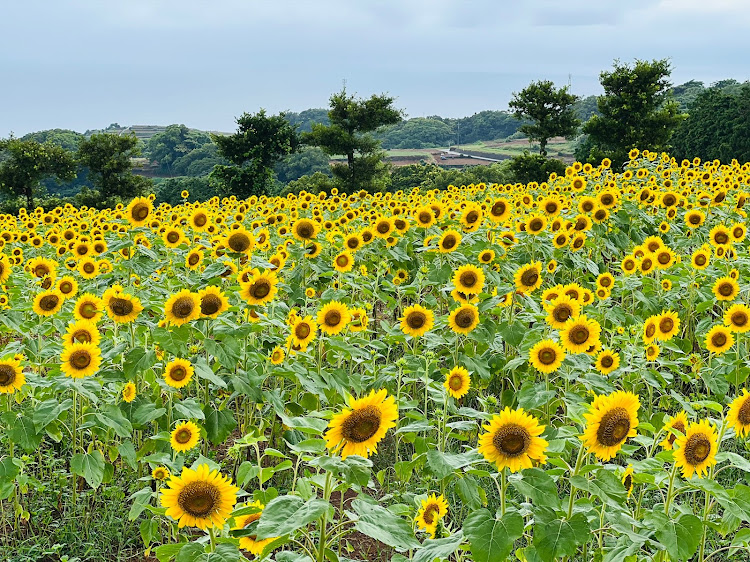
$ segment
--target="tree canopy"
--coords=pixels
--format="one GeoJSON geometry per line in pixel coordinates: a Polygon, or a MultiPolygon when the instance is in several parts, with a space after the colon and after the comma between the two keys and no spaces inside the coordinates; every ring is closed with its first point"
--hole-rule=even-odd
{"type": "Polygon", "coordinates": [[[210,135],[206,132],[190,129],[183,125],[172,124],[168,126],[164,132],[154,135],[148,142],[146,151],[150,158],[158,162],[161,170],[171,175],[174,171],[174,165],[179,160],[195,150],[212,143],[210,135]]]}
{"type": "Polygon", "coordinates": [[[125,199],[146,193],[152,185],[151,181],[146,178],[132,174],[133,164],[131,159],[140,155],[138,139],[133,135],[121,135],[106,133],[97,133],[79,143],[78,158],[79,163],[89,169],[89,178],[93,186],[97,188],[103,200],[119,197],[125,199]]]}

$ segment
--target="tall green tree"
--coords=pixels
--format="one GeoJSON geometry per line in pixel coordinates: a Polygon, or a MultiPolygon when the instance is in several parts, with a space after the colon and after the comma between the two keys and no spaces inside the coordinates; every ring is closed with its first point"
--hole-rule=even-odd
{"type": "Polygon", "coordinates": [[[165,131],[157,134],[150,138],[147,145],[146,152],[151,159],[157,161],[162,171],[170,175],[174,173],[173,167],[176,161],[192,151],[212,142],[209,134],[202,131],[192,130],[182,124],[174,124],[166,127],[165,131]]]}
{"type": "Polygon", "coordinates": [[[604,94],[598,98],[598,108],[601,115],[595,115],[584,125],[583,132],[589,135],[589,142],[585,145],[589,152],[585,156],[590,162],[597,162],[607,156],[617,167],[628,160],[628,152],[634,148],[656,151],[668,150],[671,136],[685,116],[680,113],[679,106],[670,96],[670,81],[671,67],[668,59],[649,61],[636,60],[632,66],[615,61],[613,71],[603,71],[600,75],[600,82],[604,89],[604,94]]]}
{"type": "Polygon", "coordinates": [[[54,178],[58,181],[72,181],[76,176],[76,163],[74,153],[54,144],[47,142],[43,143],[33,140],[23,140],[12,137],[0,141],[0,190],[12,197],[20,196],[25,197],[28,208],[33,209],[35,195],[40,195],[40,181],[49,178],[54,178]]]}
{"type": "Polygon", "coordinates": [[[546,147],[550,138],[561,136],[569,138],[573,136],[580,124],[573,106],[579,98],[568,92],[567,86],[557,90],[552,81],[538,81],[533,82],[519,93],[514,93],[512,99],[509,103],[509,107],[514,110],[514,116],[519,120],[530,121],[523,124],[519,129],[523,133],[532,141],[538,141],[540,145],[540,155],[547,156],[546,147]]]}
{"type": "Polygon", "coordinates": [[[360,99],[348,94],[345,89],[330,97],[329,125],[313,124],[310,132],[303,135],[304,143],[322,148],[325,153],[331,156],[342,155],[346,156],[346,164],[332,164],[331,171],[341,189],[346,192],[351,192],[361,189],[372,190],[384,187],[387,180],[387,167],[383,160],[385,154],[380,148],[380,142],[370,134],[382,127],[400,122],[403,117],[402,112],[393,107],[395,98],[384,95],[374,95],[367,99],[360,99]]]}
{"type": "Polygon", "coordinates": [[[102,201],[117,198],[128,199],[136,196],[145,194],[153,185],[150,179],[132,174],[133,166],[132,158],[138,157],[141,153],[138,144],[138,140],[135,135],[121,135],[106,133],[97,133],[79,143],[78,160],[81,165],[88,167],[89,171],[89,179],[93,185],[99,191],[102,201]]]}
{"type": "Polygon", "coordinates": [[[217,165],[209,176],[218,183],[223,194],[245,198],[255,195],[262,195],[270,192],[274,181],[274,166],[286,156],[299,150],[301,142],[295,126],[286,119],[284,113],[268,117],[262,108],[257,114],[244,113],[237,121],[238,129],[235,134],[227,136],[212,135],[217,146],[219,155],[231,163],[231,165],[217,165]]]}

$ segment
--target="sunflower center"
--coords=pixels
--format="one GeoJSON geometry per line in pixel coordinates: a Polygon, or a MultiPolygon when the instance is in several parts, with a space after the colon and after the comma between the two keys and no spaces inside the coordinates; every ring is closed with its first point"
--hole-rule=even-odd
{"type": "Polygon", "coordinates": [[[149,210],[147,205],[141,204],[136,204],[132,210],[132,215],[136,220],[141,221],[145,220],[149,214],[149,210]]]}
{"type": "MultiPolygon", "coordinates": [[[[743,425],[747,425],[750,424],[750,399],[745,399],[738,411],[737,417],[739,422],[743,425]]],[[[0,385],[1,383],[1,379],[0,377],[0,385]]]]}
{"type": "Polygon", "coordinates": [[[661,253],[657,256],[657,260],[660,264],[665,265],[669,262],[671,258],[669,254],[670,253],[664,252],[662,253],[661,253]]]}
{"type": "Polygon", "coordinates": [[[478,277],[476,273],[472,271],[468,271],[463,273],[462,273],[459,279],[460,284],[467,288],[472,288],[476,285],[478,281],[478,277]]]}
{"type": "Polygon", "coordinates": [[[532,286],[536,284],[539,278],[539,273],[534,269],[530,269],[526,271],[521,275],[521,281],[523,285],[527,287],[532,286]]]}
{"type": "Polygon", "coordinates": [[[667,206],[672,206],[676,203],[676,199],[673,195],[669,194],[663,198],[663,203],[667,206]]]}
{"type": "Polygon", "coordinates": [[[196,226],[200,227],[204,226],[207,222],[207,216],[203,214],[199,214],[194,217],[193,222],[196,226]]]}
{"type": "Polygon", "coordinates": [[[718,288],[718,293],[725,297],[731,296],[733,292],[733,286],[729,283],[722,283],[718,288]]]}
{"type": "Polygon", "coordinates": [[[330,310],[325,314],[324,321],[327,326],[334,327],[338,326],[341,322],[342,318],[341,313],[337,310],[330,310]]]}
{"type": "Polygon", "coordinates": [[[426,323],[427,319],[426,315],[420,311],[414,311],[409,314],[406,320],[408,326],[413,329],[419,329],[423,327],[426,323]]]}
{"type": "Polygon", "coordinates": [[[629,416],[627,410],[621,407],[616,407],[606,413],[602,416],[597,434],[597,439],[599,443],[609,447],[615,446],[625,439],[631,428],[629,416]]]}
{"type": "Polygon", "coordinates": [[[132,302],[127,299],[121,298],[114,298],[110,303],[110,308],[116,316],[126,316],[132,312],[133,308],[132,302]]]}
{"type": "Polygon", "coordinates": [[[201,481],[195,481],[187,484],[180,492],[178,496],[177,502],[179,506],[185,513],[194,517],[208,517],[217,511],[219,507],[221,495],[218,487],[212,483],[201,481]]]}
{"type": "Polygon", "coordinates": [[[645,334],[646,336],[650,338],[654,336],[656,332],[656,325],[652,323],[651,323],[646,327],[645,334]]]}
{"type": "Polygon", "coordinates": [[[196,265],[198,264],[200,260],[200,256],[198,254],[192,253],[188,258],[188,263],[192,266],[196,265]]]}
{"type": "Polygon", "coordinates": [[[305,322],[301,322],[295,326],[295,335],[298,339],[303,340],[307,338],[311,334],[311,329],[310,325],[305,322]]]}
{"type": "Polygon", "coordinates": [[[533,219],[529,224],[529,229],[533,232],[540,231],[543,227],[543,222],[539,219],[533,219]]]}
{"type": "Polygon", "coordinates": [[[40,278],[46,276],[49,272],[49,268],[44,265],[38,265],[34,270],[34,272],[35,276],[40,278]]]}
{"type": "Polygon", "coordinates": [[[439,513],[439,507],[433,504],[429,504],[425,509],[423,514],[423,518],[424,522],[428,525],[432,525],[435,521],[436,517],[439,513]]]}
{"type": "Polygon", "coordinates": [[[696,214],[694,214],[689,217],[689,222],[694,225],[699,225],[700,223],[700,216],[696,214]]]}
{"type": "Polygon", "coordinates": [[[471,224],[475,222],[479,219],[479,213],[475,210],[471,210],[466,216],[466,222],[470,224],[471,224]]]}
{"type": "Polygon", "coordinates": [[[701,266],[705,265],[707,261],[707,259],[705,255],[701,254],[697,256],[696,255],[695,261],[696,265],[701,266]]]}
{"type": "Polygon", "coordinates": [[[451,249],[451,248],[455,247],[457,240],[455,236],[451,235],[445,237],[442,243],[442,246],[447,249],[451,249]]]}
{"type": "Polygon", "coordinates": [[[491,214],[495,216],[501,216],[505,213],[506,209],[506,204],[502,201],[497,201],[499,202],[495,202],[491,209],[491,214]]]}
{"type": "Polygon", "coordinates": [[[237,253],[241,253],[246,251],[250,246],[251,242],[249,237],[243,233],[234,233],[228,238],[227,243],[231,250],[237,253]]]}
{"type": "Polygon", "coordinates": [[[732,232],[733,236],[738,239],[742,237],[744,234],[744,229],[740,227],[736,227],[732,232]]]}
{"type": "Polygon", "coordinates": [[[499,452],[508,457],[516,457],[525,453],[529,448],[531,444],[531,436],[526,428],[516,424],[509,424],[498,429],[493,438],[493,444],[499,452]]]}
{"type": "Polygon", "coordinates": [[[608,355],[606,355],[601,358],[601,364],[604,368],[608,368],[612,366],[614,362],[613,357],[608,355]]]}
{"type": "Polygon", "coordinates": [[[553,316],[557,322],[564,322],[568,320],[572,314],[572,308],[566,304],[562,304],[555,307],[553,311],[553,316]]]}
{"type": "Polygon", "coordinates": [[[179,241],[180,237],[178,233],[174,231],[170,231],[167,236],[168,243],[169,242],[173,244],[179,241]]]}
{"type": "Polygon", "coordinates": [[[455,317],[455,324],[462,328],[466,328],[471,327],[475,320],[475,315],[472,309],[464,308],[457,313],[455,317]]]}
{"type": "Polygon", "coordinates": [[[71,365],[78,369],[84,369],[91,364],[92,358],[88,351],[84,350],[77,350],[71,354],[69,361],[71,365]]]}
{"type": "Polygon", "coordinates": [[[254,298],[258,299],[262,299],[268,296],[271,290],[271,286],[269,282],[263,279],[262,279],[255,282],[251,288],[250,293],[254,298]]]}
{"type": "Polygon", "coordinates": [[[623,485],[626,490],[630,489],[632,485],[632,475],[628,474],[623,481],[623,485]]]}
{"type": "Polygon", "coordinates": [[[358,443],[362,443],[374,436],[380,427],[381,421],[381,412],[376,406],[368,405],[366,407],[353,411],[342,424],[342,435],[348,441],[358,443]]]}
{"type": "Polygon", "coordinates": [[[84,343],[91,343],[92,339],[90,332],[87,330],[83,329],[75,332],[70,336],[72,340],[84,343]]]}
{"type": "Polygon", "coordinates": [[[712,336],[711,341],[713,345],[717,347],[721,347],[726,344],[728,339],[726,334],[722,332],[717,332],[712,336]]]}
{"type": "Polygon", "coordinates": [[[313,225],[307,221],[300,223],[297,227],[296,231],[298,236],[303,239],[309,239],[313,236],[314,230],[313,225]]]}
{"type": "Polygon", "coordinates": [[[345,267],[349,264],[349,260],[347,256],[338,256],[336,259],[336,264],[340,267],[345,267]]]}
{"type": "Polygon", "coordinates": [[[211,294],[207,294],[202,297],[201,302],[201,313],[204,315],[211,315],[216,314],[220,310],[221,304],[221,300],[218,296],[211,294]]]}
{"type": "Polygon", "coordinates": [[[667,317],[662,319],[659,323],[659,328],[662,333],[669,333],[674,327],[674,319],[667,317]]]}
{"type": "Polygon", "coordinates": [[[187,371],[184,367],[180,366],[174,366],[170,371],[170,378],[174,380],[179,382],[185,379],[187,375],[187,371]]]}
{"type": "Polygon", "coordinates": [[[42,310],[46,311],[50,311],[55,309],[58,305],[59,301],[59,297],[56,295],[45,295],[40,301],[39,305],[42,310]]]}
{"type": "Polygon", "coordinates": [[[181,319],[189,317],[193,313],[194,309],[194,303],[192,299],[188,297],[179,297],[174,303],[172,307],[172,314],[176,317],[181,319]]]}
{"type": "Polygon", "coordinates": [[[96,269],[95,265],[91,262],[88,262],[84,264],[83,269],[85,273],[90,274],[94,273],[96,269]]]}
{"type": "Polygon", "coordinates": [[[11,385],[14,382],[16,375],[15,369],[10,365],[4,364],[0,364],[0,387],[3,387],[11,385]]]}
{"type": "Polygon", "coordinates": [[[581,345],[587,342],[588,338],[589,340],[590,333],[587,327],[583,325],[576,325],[571,329],[569,333],[569,337],[572,342],[577,345],[581,345]]]}
{"type": "Polygon", "coordinates": [[[419,222],[424,224],[428,224],[432,220],[433,216],[431,212],[424,211],[420,213],[419,212],[418,218],[419,222]]]}
{"type": "Polygon", "coordinates": [[[701,433],[697,433],[688,438],[684,446],[684,455],[687,462],[692,465],[697,465],[701,463],[709,456],[711,449],[711,443],[708,437],[701,433]]]}
{"type": "Polygon", "coordinates": [[[449,382],[449,387],[454,391],[460,390],[463,386],[463,378],[459,375],[455,374],[450,377],[449,382]]]}
{"type": "Polygon", "coordinates": [[[184,444],[188,443],[191,439],[193,435],[192,431],[186,428],[182,428],[175,435],[175,440],[180,444],[184,444]]]}
{"type": "Polygon", "coordinates": [[[541,363],[545,365],[550,365],[554,363],[557,358],[557,355],[554,349],[550,348],[543,348],[538,354],[538,358],[541,363]]]}
{"type": "Polygon", "coordinates": [[[379,233],[384,234],[389,232],[390,228],[390,224],[387,221],[383,221],[379,223],[378,224],[376,228],[379,233]]]}
{"type": "Polygon", "coordinates": [[[71,292],[72,292],[73,287],[71,283],[68,281],[64,281],[66,282],[61,283],[59,288],[62,293],[67,294],[71,292]]]}
{"type": "Polygon", "coordinates": [[[347,246],[348,248],[353,250],[358,248],[359,244],[359,240],[356,238],[351,238],[347,240],[347,246]]]}
{"type": "Polygon", "coordinates": [[[724,232],[720,232],[716,234],[714,239],[717,244],[723,245],[727,243],[729,239],[728,235],[724,232]]]}
{"type": "MultiPolygon", "coordinates": [[[[683,422],[682,421],[678,421],[672,424],[672,428],[684,434],[685,430],[685,426],[683,422]]],[[[669,441],[670,445],[672,445],[676,439],[676,435],[672,433],[669,437],[669,441]]]]}
{"type": "Polygon", "coordinates": [[[93,303],[87,302],[80,307],[79,312],[81,316],[87,319],[91,319],[96,315],[97,311],[96,307],[93,303]]]}

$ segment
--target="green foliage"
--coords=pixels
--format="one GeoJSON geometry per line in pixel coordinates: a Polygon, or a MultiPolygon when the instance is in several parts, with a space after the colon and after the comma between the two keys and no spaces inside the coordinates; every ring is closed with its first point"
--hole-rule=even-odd
{"type": "MultiPolygon", "coordinates": [[[[168,126],[164,132],[154,135],[148,142],[146,152],[152,160],[157,161],[162,171],[171,175],[175,173],[174,168],[175,163],[193,151],[201,148],[206,145],[212,144],[211,137],[206,132],[189,129],[184,125],[173,124],[168,126]]],[[[184,175],[184,170],[190,164],[182,162],[181,171],[184,175]]]]}
{"type": "Polygon", "coordinates": [[[287,112],[283,114],[292,125],[297,126],[297,130],[302,133],[312,131],[312,125],[316,123],[327,125],[330,123],[328,116],[328,110],[323,108],[311,108],[298,113],[294,112],[287,112]]]}
{"type": "Polygon", "coordinates": [[[315,174],[316,172],[329,173],[329,158],[319,147],[304,147],[297,153],[291,154],[279,162],[275,167],[275,173],[278,181],[285,184],[301,178],[302,176],[315,174]]]}
{"type": "Polygon", "coordinates": [[[80,142],[78,152],[78,160],[81,165],[88,167],[90,181],[98,190],[102,199],[107,200],[115,198],[127,199],[147,193],[152,187],[152,180],[132,174],[133,164],[131,158],[139,156],[138,139],[133,135],[123,136],[106,133],[98,133],[80,142]]]}
{"type": "Polygon", "coordinates": [[[217,195],[216,186],[212,184],[208,177],[182,177],[168,178],[156,184],[156,195],[155,204],[166,202],[173,206],[182,203],[183,199],[181,195],[183,190],[187,190],[189,194],[188,200],[193,202],[202,201],[206,201],[217,195]]]}
{"type": "Polygon", "coordinates": [[[534,182],[541,183],[547,181],[551,173],[555,173],[558,175],[564,175],[566,166],[562,161],[555,159],[550,159],[541,155],[531,154],[526,150],[522,155],[517,156],[512,159],[509,166],[513,174],[516,182],[525,183],[534,182]]]}
{"type": "Polygon", "coordinates": [[[730,161],[734,158],[741,162],[750,161],[750,104],[750,84],[744,84],[734,94],[716,87],[708,89],[699,94],[692,105],[687,119],[681,123],[672,140],[674,156],[680,159],[699,157],[703,160],[719,159],[726,162],[730,161]]]}
{"type": "Polygon", "coordinates": [[[600,115],[597,103],[598,97],[593,95],[577,99],[577,100],[573,105],[573,109],[577,118],[583,123],[589,120],[593,115],[600,115]]]}
{"type": "MultiPolygon", "coordinates": [[[[589,135],[591,147],[586,159],[592,162],[598,162],[605,157],[611,158],[614,167],[618,167],[628,160],[628,152],[634,148],[659,152],[668,149],[671,135],[684,117],[679,111],[679,105],[669,97],[671,67],[667,59],[650,61],[637,60],[632,66],[615,61],[613,71],[600,73],[600,81],[606,93],[598,98],[598,107],[601,114],[593,116],[584,126],[583,131],[589,135]]],[[[583,154],[576,154],[579,159],[583,154]]]]}
{"type": "Polygon", "coordinates": [[[305,175],[296,180],[290,182],[285,186],[280,189],[278,195],[285,196],[290,193],[296,194],[302,191],[314,194],[318,194],[322,191],[329,192],[334,185],[333,181],[329,175],[322,172],[316,172],[311,175],[305,175]]]}
{"type": "Polygon", "coordinates": [[[384,95],[373,95],[368,99],[357,99],[352,95],[348,95],[344,89],[330,97],[329,125],[312,124],[312,132],[303,134],[303,139],[306,144],[319,147],[328,155],[344,155],[348,158],[346,164],[333,164],[330,168],[338,186],[345,192],[352,192],[359,189],[374,190],[384,186],[386,180],[387,168],[383,161],[384,154],[380,149],[380,143],[370,133],[384,126],[400,122],[402,118],[401,112],[393,107],[394,98],[384,95]]]}
{"type": "Polygon", "coordinates": [[[12,138],[0,141],[0,190],[11,197],[18,196],[24,197],[29,210],[34,208],[34,196],[40,194],[40,182],[45,179],[53,177],[63,181],[69,181],[76,177],[76,165],[74,155],[70,151],[49,142],[41,143],[35,140],[24,140],[12,138]]]}
{"type": "Polygon", "coordinates": [[[424,162],[420,163],[397,167],[392,170],[390,178],[389,190],[394,191],[402,190],[407,191],[414,187],[431,186],[444,171],[435,164],[428,164],[424,162]]]}
{"type": "Polygon", "coordinates": [[[228,136],[212,136],[217,145],[219,155],[229,161],[232,165],[217,165],[211,173],[211,178],[217,181],[223,195],[235,195],[242,198],[268,193],[273,183],[273,168],[282,158],[298,151],[300,147],[300,138],[294,126],[289,123],[283,113],[276,116],[267,117],[263,108],[256,114],[243,113],[237,120],[238,129],[235,134],[228,136]]]}
{"type": "Polygon", "coordinates": [[[519,93],[515,93],[509,105],[517,119],[531,121],[522,125],[519,130],[528,136],[531,141],[540,141],[540,154],[546,157],[546,146],[550,138],[558,136],[571,137],[580,125],[572,106],[579,98],[569,93],[567,86],[557,90],[552,81],[540,81],[532,83],[519,93]]]}
{"type": "Polygon", "coordinates": [[[422,148],[448,146],[456,142],[457,137],[455,125],[436,118],[413,118],[389,127],[377,135],[385,148],[422,148]]]}

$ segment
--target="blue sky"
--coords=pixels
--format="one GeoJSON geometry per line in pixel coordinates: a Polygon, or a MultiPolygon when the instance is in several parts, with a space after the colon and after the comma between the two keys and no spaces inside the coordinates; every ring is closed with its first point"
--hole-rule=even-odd
{"type": "Polygon", "coordinates": [[[724,78],[750,79],[750,59],[746,56],[750,17],[745,0],[585,0],[530,0],[526,2],[493,0],[366,0],[266,1],[252,0],[96,0],[3,0],[0,28],[0,137],[50,128],[95,129],[116,121],[121,124],[167,124],[176,122],[207,130],[233,130],[235,116],[263,108],[272,113],[326,106],[328,97],[346,81],[348,90],[363,96],[385,92],[397,97],[396,105],[411,116],[465,116],[484,109],[505,109],[512,95],[533,80],[551,79],[561,86],[571,81],[573,94],[599,94],[598,74],[616,59],[626,62],[636,59],[671,58],[675,85],[693,78],[707,83],[724,78]]]}

